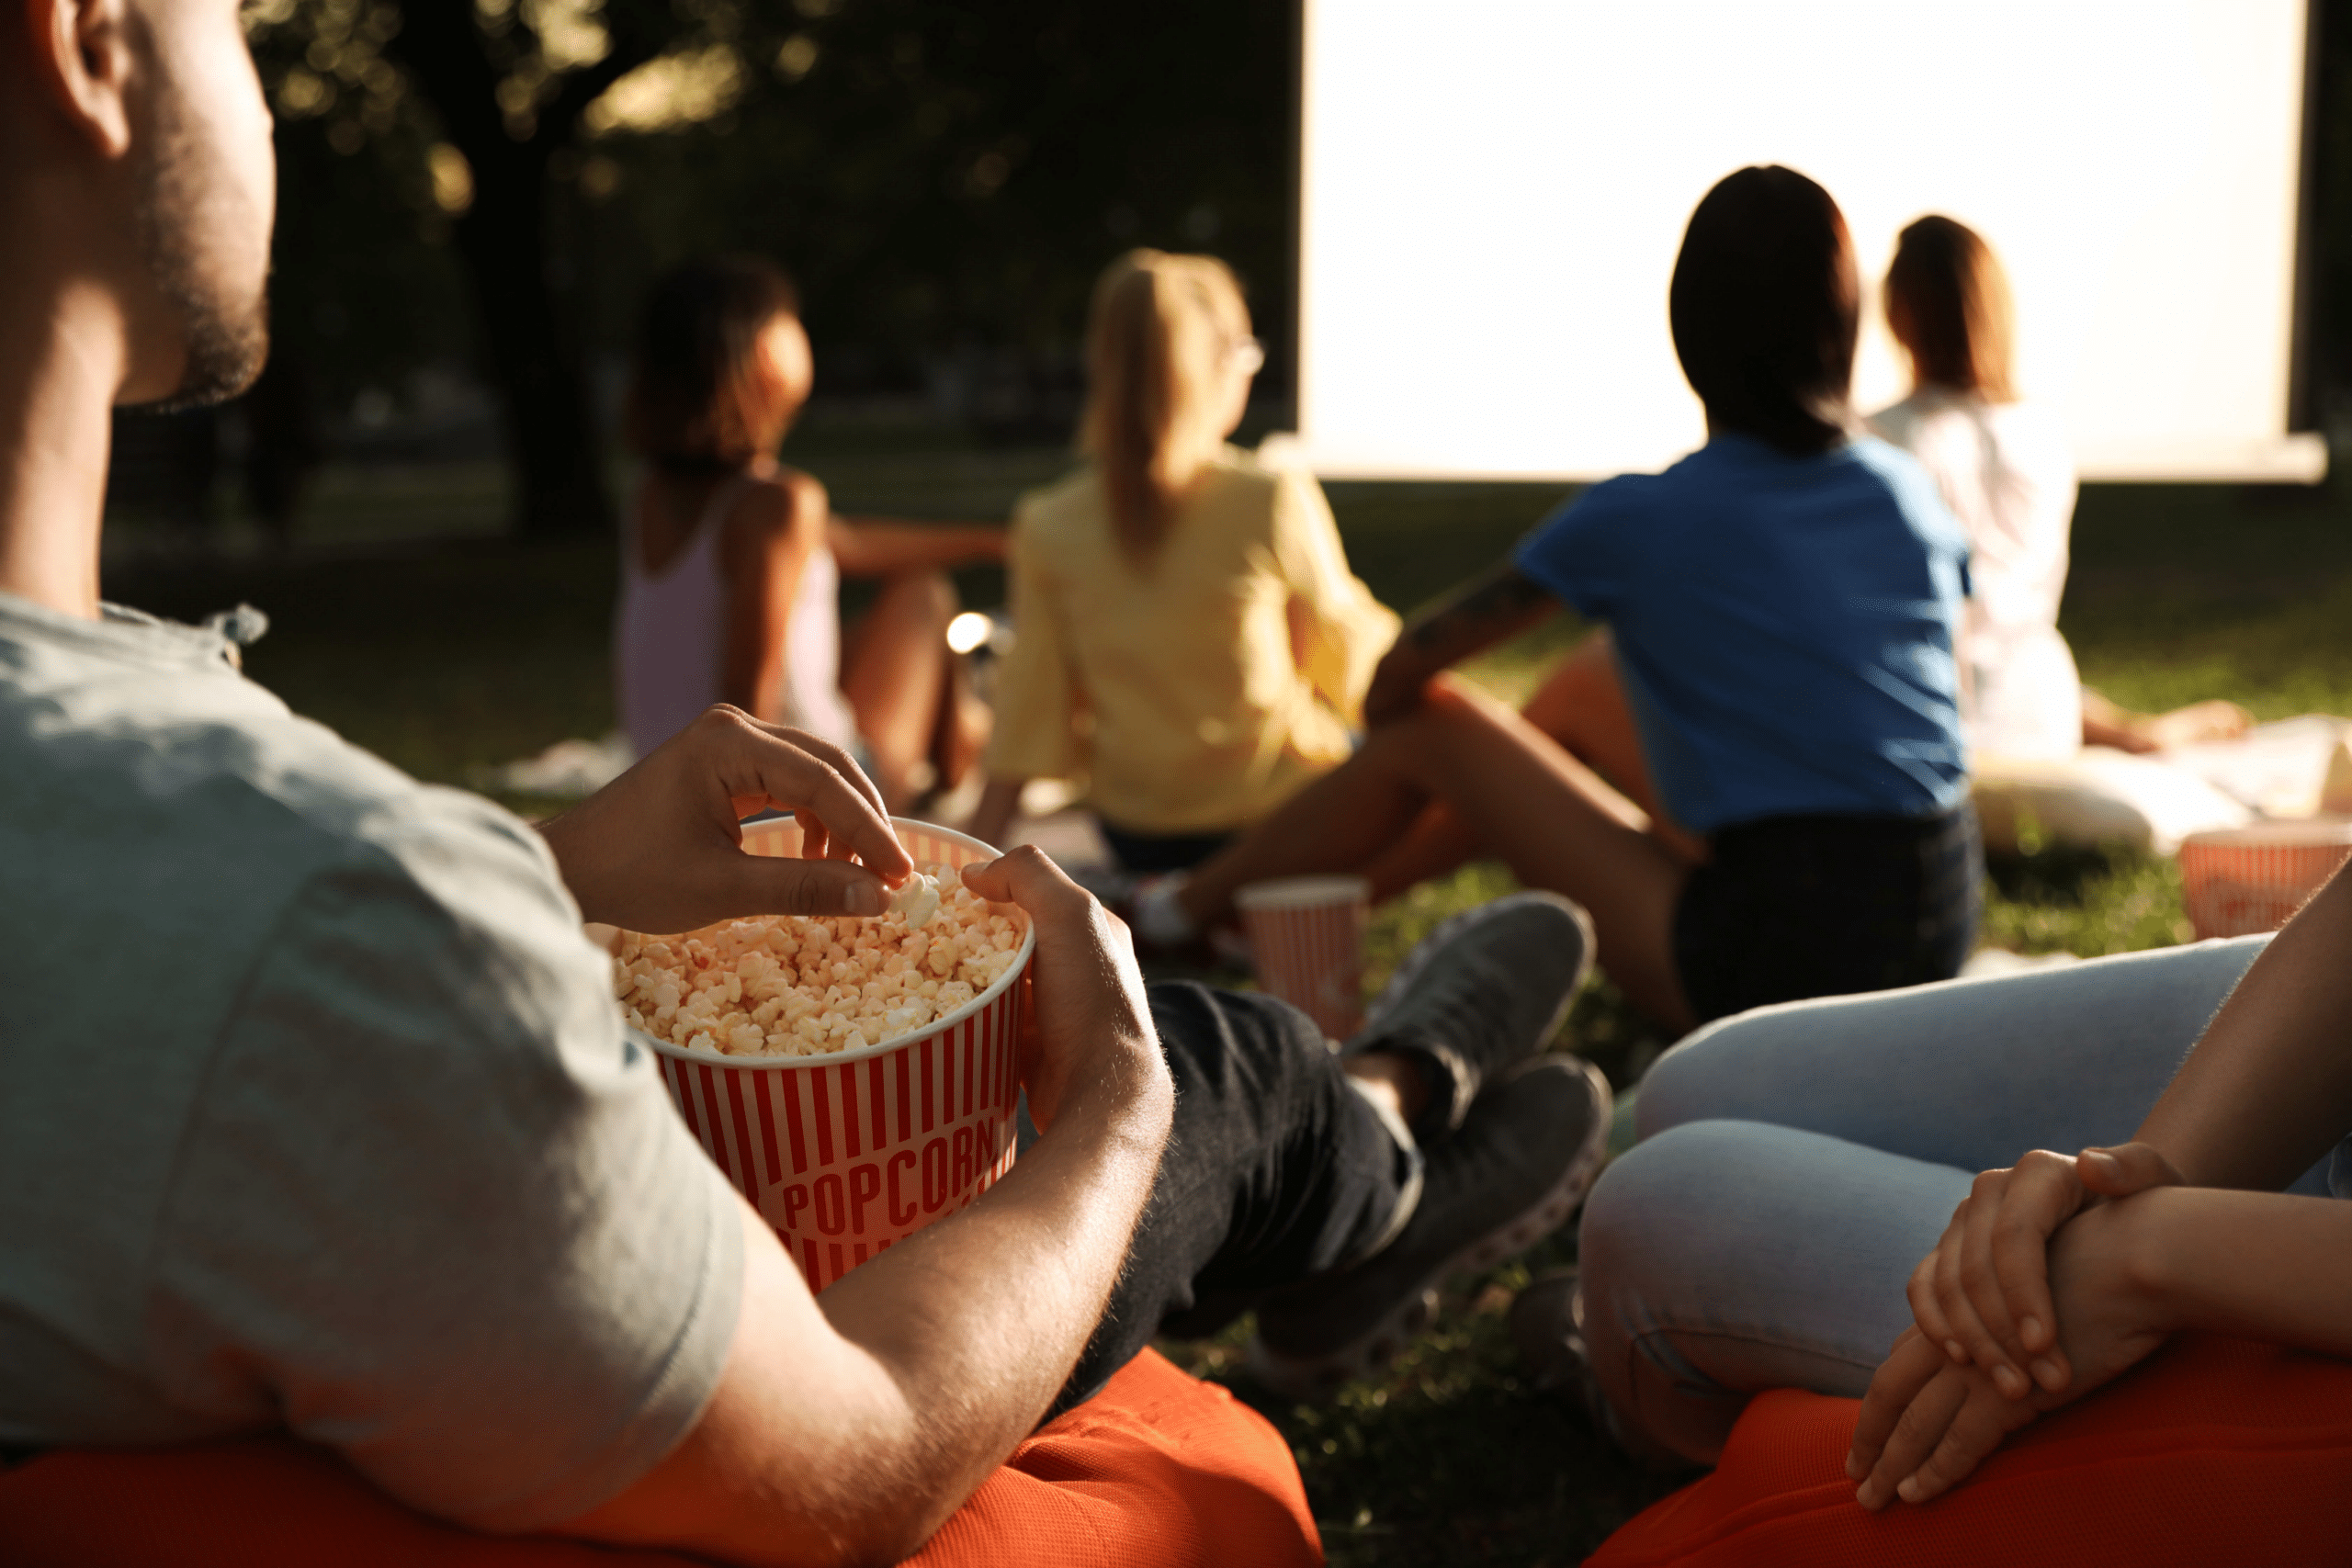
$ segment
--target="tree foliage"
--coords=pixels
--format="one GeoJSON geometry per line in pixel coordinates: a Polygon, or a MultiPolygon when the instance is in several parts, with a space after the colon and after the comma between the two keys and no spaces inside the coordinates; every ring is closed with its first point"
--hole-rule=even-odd
{"type": "Polygon", "coordinates": [[[502,395],[526,533],[604,526],[596,437],[582,369],[618,353],[641,288],[656,269],[688,253],[748,249],[777,258],[801,277],[824,386],[911,385],[944,355],[995,349],[1043,363],[1071,355],[1092,277],[1116,250],[1144,243],[1225,253],[1254,287],[1263,335],[1282,343],[1289,316],[1286,254],[1292,8],[1275,0],[1206,0],[1178,9],[1043,0],[1015,9],[931,0],[255,0],[248,20],[279,125],[284,191],[277,280],[278,341],[338,396],[467,351],[502,395]]]}

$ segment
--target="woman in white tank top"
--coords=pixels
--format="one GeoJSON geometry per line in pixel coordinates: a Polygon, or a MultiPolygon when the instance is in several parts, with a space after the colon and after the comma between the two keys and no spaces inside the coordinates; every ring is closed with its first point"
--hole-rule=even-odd
{"type": "Polygon", "coordinates": [[[958,606],[944,569],[968,560],[1002,558],[1002,530],[837,519],[817,480],[776,463],[775,453],[809,391],[813,366],[790,282],[764,261],[729,259],[685,264],[656,283],[640,321],[625,409],[625,435],[648,468],[625,524],[614,655],[620,724],[641,756],[718,701],[831,740],[857,754],[895,809],[927,784],[922,766],[936,753],[976,751],[974,716],[957,705],[944,632],[958,606]],[[841,574],[881,578],[878,597],[844,640],[836,614],[841,574]]]}
{"type": "Polygon", "coordinates": [[[2013,311],[1999,260],[1982,238],[1954,220],[1931,214],[1904,229],[1885,282],[1884,301],[1889,327],[1911,361],[1916,387],[1908,398],[1871,417],[1874,433],[1909,452],[1931,475],[1971,541],[1973,591],[1957,649],[1966,671],[1963,701],[1972,748],[1980,753],[2020,761],[2064,761],[2087,743],[2140,751],[2242,732],[2249,716],[2227,702],[2205,702],[2162,715],[2134,714],[2082,684],[2057,620],[2069,562],[2069,537],[2077,486],[2071,455],[2053,418],[2018,399],[2012,384],[2013,311]]]}

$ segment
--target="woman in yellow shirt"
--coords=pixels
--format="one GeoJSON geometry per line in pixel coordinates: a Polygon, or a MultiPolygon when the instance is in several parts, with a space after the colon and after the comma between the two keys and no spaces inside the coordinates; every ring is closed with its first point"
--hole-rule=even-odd
{"type": "Polygon", "coordinates": [[[1061,481],[1024,496],[1016,510],[1008,558],[1016,641],[1000,673],[987,792],[972,824],[977,837],[1001,843],[1028,778],[1085,776],[1107,840],[1125,869],[1142,874],[1189,867],[1351,753],[1371,671],[1399,624],[1349,570],[1329,507],[1311,475],[1272,468],[1225,441],[1239,422],[1261,355],[1231,271],[1216,259],[1136,250],[1113,264],[1096,288],[1090,333],[1090,395],[1080,442],[1088,462],[1061,481]]]}

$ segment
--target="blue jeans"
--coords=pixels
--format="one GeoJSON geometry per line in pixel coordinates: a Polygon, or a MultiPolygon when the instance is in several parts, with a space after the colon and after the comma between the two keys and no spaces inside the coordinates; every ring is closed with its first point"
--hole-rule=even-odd
{"type": "MultiPolygon", "coordinates": [[[[1580,1256],[1592,1367],[1623,1435],[1712,1463],[1750,1394],[1779,1386],[1857,1397],[1912,1315],[1905,1292],[1911,1270],[1937,1242],[1978,1171],[2008,1166],[2030,1148],[2076,1149],[2128,1140],[2267,938],[2256,937],[2109,958],[2054,970],[1759,1009],[1707,1027],[1662,1057],[1639,1087],[1636,1145],[1603,1175],[1585,1210],[1580,1256]]],[[[2295,1183],[2297,1192],[2327,1192],[2325,1161],[2295,1183]]]]}

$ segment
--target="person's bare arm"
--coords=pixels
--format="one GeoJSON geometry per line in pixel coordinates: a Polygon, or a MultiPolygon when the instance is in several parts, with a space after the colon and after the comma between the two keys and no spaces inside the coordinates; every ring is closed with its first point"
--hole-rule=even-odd
{"type": "Polygon", "coordinates": [[[2140,1210],[2134,1261],[2136,1277],[2168,1330],[2201,1330],[2287,1345],[2352,1359],[2352,1204],[2337,1199],[2191,1187],[2157,1189],[2110,1207],[2140,1210]]]}
{"type": "Polygon", "coordinates": [[[990,777],[967,829],[971,836],[989,845],[1001,846],[1014,818],[1018,814],[1022,794],[1027,780],[1018,778],[990,777]]]}
{"type": "Polygon", "coordinates": [[[792,473],[776,481],[750,485],[727,518],[720,542],[722,573],[726,585],[726,624],[721,641],[720,699],[770,722],[782,717],[787,676],[786,659],[788,619],[808,559],[824,534],[827,502],[822,487],[803,474],[792,473]]]}
{"type": "Polygon", "coordinates": [[[2160,1152],[2191,1185],[2277,1190],[2293,1181],[2352,1128],[2352,1050],[2346,1049],[2346,1026],[2352,1026],[2352,877],[2339,873],[2270,942],[2221,1010],[2134,1136],[2160,1152]]]}
{"type": "Polygon", "coordinates": [[[1002,526],[988,525],[932,524],[881,518],[846,518],[833,515],[828,523],[825,536],[841,571],[845,575],[869,577],[905,571],[945,570],[977,561],[1003,560],[1009,531],[1002,526]]]}
{"type": "Polygon", "coordinates": [[[2093,688],[2083,686],[2080,693],[2083,715],[2082,736],[2085,745],[2103,745],[2140,755],[2201,741],[2231,739],[2244,734],[2254,723],[2252,715],[2241,705],[2223,699],[2212,699],[2156,714],[2139,713],[2123,707],[2093,688]]]}
{"type": "Polygon", "coordinates": [[[1125,930],[1033,848],[965,873],[976,892],[1021,904],[1037,924],[1034,1004],[1040,1029],[1023,1077],[1043,1136],[979,1202],[880,1254],[812,1301],[766,1223],[742,1208],[747,1259],[741,1313],[717,1393],[684,1443],[617,1498],[561,1528],[561,1533],[609,1543],[662,1546],[735,1564],[895,1563],[918,1549],[1040,1420],[1097,1325],[1151,1186],[1173,1100],[1125,930]]]}
{"type": "Polygon", "coordinates": [[[1536,624],[1560,608],[1557,601],[1506,560],[1410,619],[1376,669],[1364,705],[1367,722],[1376,724],[1417,707],[1428,682],[1441,671],[1536,624]]]}
{"type": "Polygon", "coordinates": [[[2052,1234],[2086,1206],[2170,1183],[2277,1191],[2312,1166],[2352,1126],[2352,1054],[2343,1048],[2345,1020],[2352,1015],[2352,878],[2339,874],[2274,939],[2233,993],[2131,1142],[2112,1149],[2030,1152],[2013,1168],[1982,1174],[1937,1248],[1913,1274],[1910,1297],[1920,1328],[1955,1360],[1973,1360],[2015,1398],[2031,1382],[2049,1392],[2064,1387],[2071,1374],[2063,1348],[2055,1345],[2044,1256],[2052,1234]]]}

